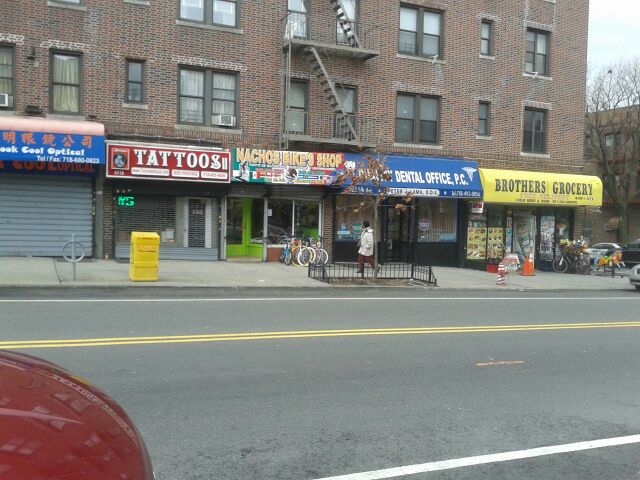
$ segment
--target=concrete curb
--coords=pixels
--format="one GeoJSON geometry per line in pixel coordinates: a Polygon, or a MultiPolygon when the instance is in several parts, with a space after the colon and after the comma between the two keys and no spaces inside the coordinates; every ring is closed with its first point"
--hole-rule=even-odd
{"type": "Polygon", "coordinates": [[[197,284],[154,284],[133,282],[129,284],[114,285],[96,284],[82,284],[78,285],[68,284],[0,284],[0,288],[10,288],[14,290],[46,289],[57,290],[67,289],[71,290],[94,289],[119,290],[132,288],[137,289],[145,288],[150,289],[178,289],[223,290],[239,290],[287,291],[293,288],[297,290],[316,290],[320,289],[343,290],[361,290],[366,289],[387,290],[391,289],[420,290],[432,292],[439,291],[453,291],[522,292],[604,292],[612,293],[628,291],[635,292],[634,286],[627,285],[618,289],[606,288],[547,288],[480,286],[470,287],[398,286],[358,285],[342,285],[320,284],[316,286],[250,286],[244,285],[212,286],[197,284]]]}

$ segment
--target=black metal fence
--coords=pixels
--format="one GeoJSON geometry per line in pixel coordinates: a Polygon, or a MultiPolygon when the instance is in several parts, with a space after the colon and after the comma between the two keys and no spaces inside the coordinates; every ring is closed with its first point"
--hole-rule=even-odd
{"type": "MultiPolygon", "coordinates": [[[[365,279],[374,279],[374,269],[366,265],[363,272],[358,272],[358,263],[335,263],[324,265],[309,265],[308,275],[309,277],[323,282],[330,283],[334,280],[365,279]]],[[[427,266],[405,263],[388,263],[381,264],[377,276],[377,280],[414,280],[437,286],[437,281],[431,266],[427,266]]]]}

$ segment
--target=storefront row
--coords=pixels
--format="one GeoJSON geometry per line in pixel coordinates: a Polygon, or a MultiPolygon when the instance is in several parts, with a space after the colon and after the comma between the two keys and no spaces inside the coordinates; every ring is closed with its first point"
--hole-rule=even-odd
{"type": "Polygon", "coordinates": [[[494,271],[506,253],[516,253],[522,263],[529,256],[538,269],[550,270],[554,258],[561,253],[561,242],[573,240],[576,208],[591,206],[599,207],[602,203],[602,182],[598,177],[581,175],[557,174],[537,172],[486,169],[480,168],[483,190],[483,201],[469,206],[466,238],[467,266],[494,271]]]}
{"type": "Polygon", "coordinates": [[[160,259],[222,260],[238,258],[277,261],[281,250],[294,237],[307,237],[319,240],[323,234],[323,207],[326,197],[325,186],[331,182],[343,165],[343,154],[296,152],[237,148],[231,151],[212,148],[156,144],[141,144],[125,142],[109,142],[106,175],[115,197],[114,224],[115,257],[121,259],[129,258],[129,239],[132,231],[156,231],[161,237],[160,259]]]}
{"type": "MultiPolygon", "coordinates": [[[[323,152],[303,152],[238,148],[230,150],[188,145],[157,144],[109,140],[105,149],[104,126],[89,122],[59,122],[36,119],[11,119],[11,126],[0,116],[0,255],[61,256],[61,249],[73,233],[86,246],[87,254],[129,259],[131,231],[156,231],[161,237],[161,259],[213,260],[244,258],[276,262],[283,246],[296,236],[322,240],[334,261],[355,261],[363,220],[374,221],[373,203],[362,200],[376,191],[366,183],[353,190],[349,184],[333,185],[345,168],[359,168],[367,159],[364,155],[323,152]],[[100,177],[100,167],[106,163],[104,179],[100,177]]],[[[379,207],[376,229],[380,261],[456,266],[493,270],[506,253],[515,252],[522,260],[531,255],[539,269],[549,268],[562,240],[573,240],[575,208],[602,205],[602,183],[597,177],[477,168],[476,162],[448,158],[391,156],[384,158],[392,180],[384,182],[385,199],[379,207]]]]}

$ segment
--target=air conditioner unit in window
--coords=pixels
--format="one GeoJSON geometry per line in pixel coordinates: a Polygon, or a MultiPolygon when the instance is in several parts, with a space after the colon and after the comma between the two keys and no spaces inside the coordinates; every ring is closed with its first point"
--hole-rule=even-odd
{"type": "Polygon", "coordinates": [[[212,124],[218,126],[223,126],[232,127],[236,125],[236,117],[232,115],[224,114],[217,114],[212,116],[212,124]]]}
{"type": "Polygon", "coordinates": [[[0,93],[0,107],[9,107],[9,94],[5,93],[0,93]]]}

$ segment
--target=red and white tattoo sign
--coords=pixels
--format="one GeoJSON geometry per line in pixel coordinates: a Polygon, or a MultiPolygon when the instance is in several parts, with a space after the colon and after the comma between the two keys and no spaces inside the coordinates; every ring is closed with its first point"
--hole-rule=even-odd
{"type": "Polygon", "coordinates": [[[110,178],[128,178],[183,181],[221,183],[229,183],[231,179],[230,151],[203,147],[192,148],[172,145],[153,144],[113,143],[109,142],[107,149],[107,169],[106,176],[110,178]]]}

